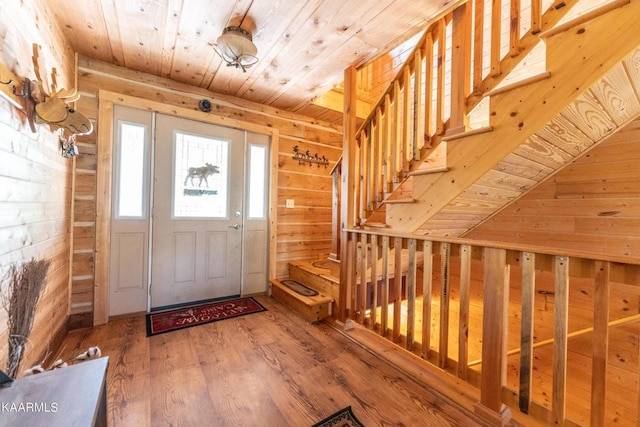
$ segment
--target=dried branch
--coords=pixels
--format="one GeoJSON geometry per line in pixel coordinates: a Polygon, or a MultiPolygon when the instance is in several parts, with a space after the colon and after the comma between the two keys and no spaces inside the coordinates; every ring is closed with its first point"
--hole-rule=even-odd
{"type": "Polygon", "coordinates": [[[25,346],[33,326],[36,307],[43,290],[47,272],[50,265],[50,261],[32,259],[18,267],[14,264],[9,269],[8,274],[9,288],[7,294],[2,294],[2,304],[8,315],[9,348],[8,352],[7,373],[11,378],[16,378],[19,366],[24,354],[25,346]]]}

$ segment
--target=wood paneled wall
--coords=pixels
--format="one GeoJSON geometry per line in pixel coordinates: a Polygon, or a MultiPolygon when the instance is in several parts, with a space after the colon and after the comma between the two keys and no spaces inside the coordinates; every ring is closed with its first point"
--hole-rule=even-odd
{"type": "MultiPolygon", "coordinates": [[[[316,260],[328,256],[331,246],[332,178],[329,173],[341,154],[342,132],[338,126],[228,96],[216,94],[198,88],[81,57],[79,61],[81,98],[78,108],[100,126],[98,118],[100,90],[136,97],[192,110],[194,114],[202,114],[203,120],[207,120],[207,114],[198,111],[198,102],[205,97],[213,103],[212,115],[219,117],[279,129],[279,142],[277,188],[276,273],[279,278],[288,275],[288,261],[305,259],[316,260]],[[292,157],[294,145],[301,151],[327,157],[330,162],[327,167],[300,163],[292,157]],[[287,198],[294,200],[294,208],[285,208],[287,198]]],[[[74,222],[72,297],[71,308],[75,320],[86,324],[93,310],[96,191],[96,175],[101,159],[97,158],[97,132],[80,140],[80,151],[75,172],[76,183],[74,197],[76,208],[74,222]]]]}
{"type": "Polygon", "coordinates": [[[572,251],[640,258],[640,158],[640,120],[635,120],[605,141],[481,225],[463,237],[470,238],[528,244],[572,251]]]}
{"type": "MultiPolygon", "coordinates": [[[[30,130],[25,114],[0,96],[0,274],[3,292],[7,291],[6,273],[11,265],[18,266],[32,259],[46,259],[51,261],[44,290],[36,310],[35,320],[21,368],[26,368],[41,362],[46,353],[57,348],[59,339],[66,333],[69,300],[71,183],[71,173],[73,160],[62,158],[57,134],[52,133],[47,125],[36,125],[36,134],[30,130]]],[[[50,85],[53,72],[59,88],[70,88],[74,79],[73,60],[74,54],[51,18],[45,2],[27,0],[3,2],[0,12],[0,62],[21,78],[44,79],[45,89],[50,85]],[[33,56],[37,56],[38,70],[34,64],[33,56]]],[[[5,370],[8,350],[7,312],[0,306],[0,369],[5,370]]]]}

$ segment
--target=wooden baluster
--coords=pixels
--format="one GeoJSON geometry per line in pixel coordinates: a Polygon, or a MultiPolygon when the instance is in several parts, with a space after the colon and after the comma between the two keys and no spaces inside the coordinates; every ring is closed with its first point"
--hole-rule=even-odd
{"type": "MultiPolygon", "coordinates": [[[[350,217],[348,222],[345,222],[345,226],[350,226],[346,224],[357,225],[361,223],[359,214],[362,208],[362,203],[361,199],[362,189],[361,171],[362,156],[360,148],[362,144],[360,141],[353,150],[354,161],[350,167],[353,179],[349,187],[353,188],[353,197],[348,197],[348,193],[343,193],[345,200],[351,202],[351,211],[349,211],[352,217],[350,217]]],[[[343,184],[345,179],[343,173],[343,184]]]]}
{"type": "Polygon", "coordinates": [[[436,107],[436,133],[441,136],[444,132],[444,109],[446,93],[445,95],[446,85],[445,85],[446,41],[446,22],[444,18],[439,21],[437,38],[438,48],[437,68],[436,107]]]}
{"type": "Polygon", "coordinates": [[[424,105],[426,101],[422,99],[423,91],[423,64],[422,49],[416,49],[414,56],[414,74],[415,78],[414,87],[414,124],[415,128],[414,135],[414,139],[412,151],[412,160],[419,160],[421,151],[424,145],[425,140],[424,127],[424,105]]]}
{"type": "Polygon", "coordinates": [[[535,292],[535,253],[529,252],[522,252],[522,286],[521,309],[520,369],[519,386],[519,407],[521,412],[528,414],[531,401],[532,373],[533,367],[533,349],[534,325],[533,321],[535,292]]]}
{"type": "Polygon", "coordinates": [[[375,180],[375,149],[374,151],[375,143],[374,121],[370,121],[367,127],[367,142],[368,142],[366,162],[367,166],[366,183],[367,194],[366,199],[366,216],[368,216],[373,209],[373,204],[375,189],[374,190],[375,180]]]}
{"type": "Polygon", "coordinates": [[[557,256],[555,264],[555,286],[554,309],[554,332],[553,355],[552,406],[552,422],[556,425],[564,425],[565,421],[567,365],[568,323],[569,279],[569,259],[565,256],[557,256]]]}
{"type": "Polygon", "coordinates": [[[393,151],[395,159],[396,180],[401,180],[403,177],[403,142],[402,144],[403,130],[402,110],[403,104],[402,93],[400,83],[398,80],[394,80],[393,94],[394,92],[395,118],[394,122],[395,134],[393,151]]]}
{"type": "Polygon", "coordinates": [[[369,156],[369,147],[370,147],[367,129],[361,133],[360,156],[360,185],[361,189],[360,198],[360,210],[359,214],[360,222],[367,218],[368,201],[369,191],[369,156]]]}
{"type": "Polygon", "coordinates": [[[347,252],[346,268],[344,270],[347,276],[346,287],[348,290],[349,304],[346,303],[347,299],[345,297],[345,306],[349,306],[348,314],[348,318],[355,320],[356,304],[356,286],[357,281],[356,260],[356,247],[357,245],[355,233],[348,233],[347,252]]]}
{"type": "Polygon", "coordinates": [[[363,232],[360,236],[360,241],[357,261],[359,266],[359,284],[357,302],[358,300],[359,322],[364,325],[366,320],[367,285],[368,281],[367,278],[368,262],[368,248],[367,239],[368,235],[363,232]]]}
{"type": "Polygon", "coordinates": [[[542,13],[542,0],[531,0],[531,33],[534,34],[541,32],[542,28],[541,29],[542,13]]]}
{"type": "Polygon", "coordinates": [[[521,4],[520,0],[510,0],[510,48],[509,55],[512,57],[518,56],[520,52],[520,33],[521,15],[520,10],[521,4]]]}
{"type": "Polygon", "coordinates": [[[490,50],[491,66],[491,75],[495,77],[501,74],[501,25],[501,8],[502,4],[501,0],[492,0],[491,30],[490,50]]]}
{"type": "Polygon", "coordinates": [[[432,128],[433,110],[433,84],[434,68],[433,59],[434,43],[432,33],[430,32],[426,35],[424,49],[425,65],[424,100],[425,103],[424,108],[424,132],[427,139],[428,137],[428,142],[426,145],[431,146],[431,139],[435,133],[432,128]]]}
{"type": "Polygon", "coordinates": [[[594,309],[593,350],[592,375],[591,412],[591,421],[590,425],[596,427],[605,425],[606,380],[607,377],[609,312],[610,288],[610,262],[596,261],[594,267],[596,275],[594,281],[594,297],[593,295],[594,309]]]}
{"type": "Polygon", "coordinates": [[[510,417],[510,411],[502,402],[502,389],[506,382],[507,352],[508,309],[509,297],[509,267],[506,263],[506,250],[485,247],[484,253],[483,314],[482,369],[480,389],[481,393],[480,401],[476,406],[476,412],[489,421],[494,425],[505,425],[510,417]]]}
{"type": "Polygon", "coordinates": [[[381,320],[380,335],[386,337],[387,333],[388,325],[389,294],[390,281],[389,280],[389,236],[382,236],[382,249],[381,247],[382,254],[382,287],[381,310],[381,320]]]}
{"type": "Polygon", "coordinates": [[[394,239],[394,282],[393,327],[393,342],[399,342],[401,330],[401,315],[402,293],[402,252],[403,242],[402,238],[396,237],[394,239]]]}
{"type": "Polygon", "coordinates": [[[392,150],[393,124],[392,120],[394,113],[394,109],[390,94],[388,92],[385,96],[384,132],[383,138],[385,147],[384,166],[385,164],[385,172],[384,193],[392,191],[392,183],[396,181],[397,178],[394,161],[394,150],[392,150]]]}
{"type": "Polygon", "coordinates": [[[433,249],[433,243],[430,241],[423,241],[423,256],[424,260],[423,265],[423,301],[422,324],[422,348],[421,355],[423,359],[428,359],[430,354],[430,338],[432,321],[431,320],[432,282],[433,284],[433,257],[432,253],[433,249]]]}
{"type": "Polygon", "coordinates": [[[374,180],[375,178],[374,187],[374,199],[376,203],[375,207],[377,208],[378,203],[383,200],[383,191],[382,182],[384,177],[383,174],[383,151],[384,143],[382,131],[383,131],[383,118],[382,107],[378,107],[376,115],[375,142],[374,152],[375,160],[374,180]]]}
{"type": "Polygon", "coordinates": [[[340,190],[342,175],[342,160],[339,160],[334,168],[332,176],[332,237],[331,252],[328,258],[337,262],[340,258],[341,223],[340,213],[341,215],[341,195],[340,190]]]}
{"type": "Polygon", "coordinates": [[[406,294],[407,304],[407,316],[406,349],[412,352],[414,347],[415,321],[416,291],[416,277],[417,273],[416,250],[417,243],[416,239],[408,239],[408,268],[406,282],[407,296],[406,294]]]}
{"type": "Polygon", "coordinates": [[[441,255],[441,282],[440,305],[440,320],[439,349],[438,366],[443,369],[446,368],[448,356],[449,319],[450,291],[450,243],[442,243],[440,255],[441,255]]]}
{"type": "Polygon", "coordinates": [[[469,92],[470,76],[471,31],[470,20],[471,5],[468,2],[454,9],[452,19],[451,88],[451,107],[450,124],[446,134],[454,134],[464,132],[467,115],[466,112],[466,98],[469,92]]]}
{"type": "Polygon", "coordinates": [[[466,379],[467,375],[468,349],[469,315],[470,293],[471,271],[471,247],[468,245],[460,245],[460,252],[461,263],[460,268],[460,308],[459,312],[458,349],[458,366],[457,373],[459,378],[466,379]]]}
{"type": "Polygon", "coordinates": [[[404,67],[403,74],[403,104],[402,108],[403,112],[403,121],[402,128],[403,126],[402,147],[402,172],[409,172],[409,163],[412,158],[411,149],[412,144],[411,135],[412,130],[411,117],[412,119],[411,110],[412,97],[411,88],[411,76],[409,67],[404,67]]]}
{"type": "Polygon", "coordinates": [[[370,163],[369,172],[369,182],[368,211],[371,212],[376,209],[377,191],[376,185],[378,180],[379,170],[377,167],[378,145],[379,144],[377,128],[378,128],[378,123],[375,119],[370,122],[370,142],[369,165],[370,163]]]}
{"type": "Polygon", "coordinates": [[[483,93],[483,68],[484,46],[484,0],[474,0],[474,32],[473,55],[473,93],[478,94],[483,93]]]}
{"type": "Polygon", "coordinates": [[[379,296],[378,289],[378,248],[377,235],[370,235],[370,245],[369,252],[370,260],[371,282],[370,301],[371,305],[370,310],[370,323],[369,327],[373,330],[376,326],[377,320],[377,309],[379,296]]]}

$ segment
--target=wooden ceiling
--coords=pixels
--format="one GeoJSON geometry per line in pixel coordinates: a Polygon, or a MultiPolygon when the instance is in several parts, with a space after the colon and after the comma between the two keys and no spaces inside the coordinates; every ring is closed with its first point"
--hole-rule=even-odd
{"type": "Polygon", "coordinates": [[[47,5],[73,47],[79,54],[135,70],[172,79],[223,94],[231,95],[281,109],[313,115],[316,110],[308,104],[313,98],[326,92],[343,80],[344,70],[349,66],[366,64],[420,32],[431,18],[448,4],[441,0],[135,0],[48,0],[47,5]],[[224,28],[230,25],[239,26],[252,33],[260,61],[246,72],[226,65],[212,48],[224,28]]]}

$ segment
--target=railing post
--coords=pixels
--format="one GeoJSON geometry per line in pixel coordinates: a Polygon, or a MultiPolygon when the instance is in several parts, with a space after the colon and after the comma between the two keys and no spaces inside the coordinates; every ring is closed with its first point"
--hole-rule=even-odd
{"type": "MultiPolygon", "coordinates": [[[[352,227],[355,222],[354,201],[352,196],[355,192],[356,181],[352,164],[354,160],[356,126],[356,105],[357,71],[353,66],[346,69],[344,75],[344,117],[343,140],[342,179],[341,188],[342,200],[340,206],[340,214],[342,235],[340,247],[342,255],[347,252],[347,242],[346,229],[352,227]]],[[[345,265],[341,265],[340,272],[340,285],[338,307],[338,319],[342,322],[346,322],[347,314],[347,300],[348,270],[345,265]]],[[[354,262],[348,256],[345,262],[354,262]]]]}
{"type": "Polygon", "coordinates": [[[511,410],[502,403],[502,389],[506,381],[508,312],[509,278],[509,267],[506,262],[506,249],[484,248],[484,274],[483,317],[482,368],[480,391],[480,402],[476,404],[475,411],[485,420],[496,426],[503,426],[511,419],[511,410]]]}

